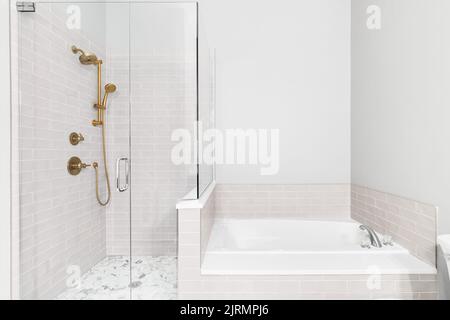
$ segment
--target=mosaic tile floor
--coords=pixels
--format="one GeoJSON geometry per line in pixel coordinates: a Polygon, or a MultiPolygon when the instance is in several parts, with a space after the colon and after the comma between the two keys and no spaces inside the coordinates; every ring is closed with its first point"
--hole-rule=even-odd
{"type": "Polygon", "coordinates": [[[56,298],[62,300],[125,300],[131,298],[137,300],[171,300],[176,299],[177,293],[176,281],[177,277],[176,272],[176,257],[163,256],[157,257],[142,256],[132,258],[132,266],[133,280],[130,285],[130,260],[128,256],[109,256],[97,264],[82,276],[79,286],[67,289],[56,298]]]}

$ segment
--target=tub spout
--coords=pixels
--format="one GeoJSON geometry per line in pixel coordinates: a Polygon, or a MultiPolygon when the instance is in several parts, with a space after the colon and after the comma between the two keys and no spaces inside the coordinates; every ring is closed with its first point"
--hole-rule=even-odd
{"type": "Polygon", "coordinates": [[[376,233],[373,229],[368,226],[364,225],[360,225],[359,229],[364,230],[368,232],[372,247],[382,248],[382,244],[376,233]]]}

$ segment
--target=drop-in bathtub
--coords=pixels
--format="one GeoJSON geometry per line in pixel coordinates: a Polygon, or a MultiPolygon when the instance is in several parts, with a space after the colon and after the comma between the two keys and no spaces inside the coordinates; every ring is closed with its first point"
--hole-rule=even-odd
{"type": "Polygon", "coordinates": [[[203,257],[201,273],[207,275],[285,275],[354,274],[436,274],[435,268],[411,255],[406,249],[396,244],[379,248],[362,248],[360,244],[365,235],[363,231],[359,230],[359,224],[354,221],[337,222],[333,221],[315,221],[272,219],[219,219],[214,222],[208,244],[203,257]]]}

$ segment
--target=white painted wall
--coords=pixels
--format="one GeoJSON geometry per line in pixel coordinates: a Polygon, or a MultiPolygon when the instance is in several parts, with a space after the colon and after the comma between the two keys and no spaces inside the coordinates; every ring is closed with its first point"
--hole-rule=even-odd
{"type": "Polygon", "coordinates": [[[280,128],[280,172],[273,176],[261,176],[258,166],[217,166],[217,181],[223,183],[348,183],[350,179],[350,0],[283,0],[279,1],[259,0],[200,0],[200,12],[205,21],[211,48],[216,48],[217,124],[218,129],[237,128],[280,128]]]}
{"type": "Polygon", "coordinates": [[[10,150],[10,132],[11,128],[10,123],[10,57],[9,34],[10,30],[9,25],[9,1],[0,1],[0,43],[3,43],[0,47],[0,110],[0,135],[3,139],[0,139],[0,148],[2,151],[0,154],[0,175],[2,183],[0,188],[0,299],[9,299],[11,296],[11,240],[10,188],[11,166],[10,159],[11,155],[10,150]]]}
{"type": "Polygon", "coordinates": [[[438,226],[441,233],[450,233],[450,29],[450,22],[447,17],[450,10],[450,2],[445,0],[353,0],[352,5],[352,182],[361,185],[439,206],[440,210],[438,226]],[[382,29],[378,31],[369,31],[366,27],[366,7],[373,4],[378,5],[382,8],[382,29]]]}

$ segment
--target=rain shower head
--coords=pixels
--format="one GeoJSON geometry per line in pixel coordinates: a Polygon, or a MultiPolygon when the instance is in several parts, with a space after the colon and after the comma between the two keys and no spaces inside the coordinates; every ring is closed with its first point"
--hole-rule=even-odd
{"type": "Polygon", "coordinates": [[[86,53],[81,49],[77,48],[74,44],[71,48],[74,54],[81,53],[80,57],[79,55],[79,60],[81,64],[86,65],[98,64],[101,63],[101,60],[98,60],[97,56],[95,54],[91,53],[86,53]]]}

